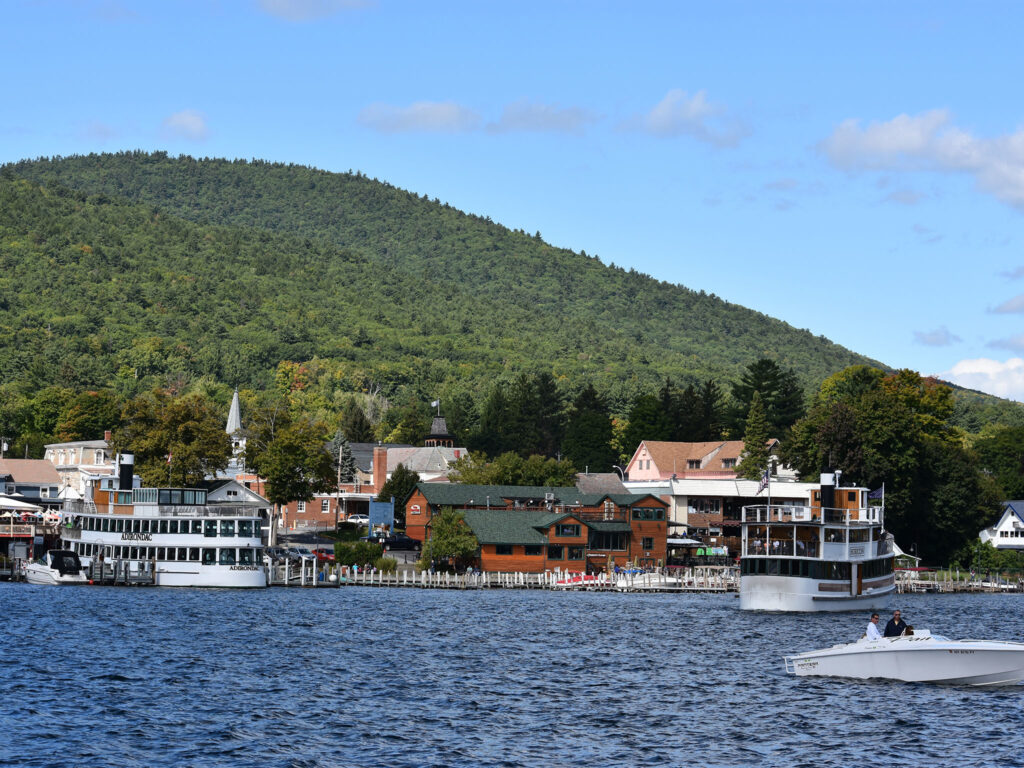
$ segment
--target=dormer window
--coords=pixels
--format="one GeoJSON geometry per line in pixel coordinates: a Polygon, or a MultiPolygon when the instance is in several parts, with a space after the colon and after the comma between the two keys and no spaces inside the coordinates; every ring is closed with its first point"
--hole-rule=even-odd
{"type": "Polygon", "coordinates": [[[735,468],[737,461],[735,458],[730,459],[722,459],[722,467],[728,469],[735,468]]]}
{"type": "Polygon", "coordinates": [[[687,460],[687,469],[700,469],[701,465],[701,460],[687,460]]]}

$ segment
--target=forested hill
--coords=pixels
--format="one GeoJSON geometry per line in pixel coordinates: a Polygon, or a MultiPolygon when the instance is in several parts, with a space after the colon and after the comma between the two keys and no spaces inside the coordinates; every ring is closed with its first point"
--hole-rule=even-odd
{"type": "Polygon", "coordinates": [[[511,369],[540,369],[603,389],[626,380],[652,386],[669,374],[678,382],[710,377],[729,384],[751,362],[765,355],[794,370],[808,387],[850,364],[872,362],[809,332],[706,294],[606,265],[587,255],[553,247],[534,237],[357,174],[335,174],[295,165],[187,158],[135,152],[20,162],[0,168],[0,369],[7,381],[28,379],[71,386],[100,386],[128,376],[140,386],[174,375],[192,378],[207,375],[234,385],[266,383],[279,361],[327,360],[347,385],[364,378],[391,389],[407,385],[425,394],[455,380],[473,388],[511,369]]]}

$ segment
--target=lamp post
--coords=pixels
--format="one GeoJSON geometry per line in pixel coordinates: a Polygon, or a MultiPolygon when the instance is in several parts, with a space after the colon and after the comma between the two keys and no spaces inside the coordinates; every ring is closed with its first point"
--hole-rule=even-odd
{"type": "Polygon", "coordinates": [[[624,468],[619,465],[612,465],[612,468],[617,471],[620,476],[620,480],[624,483],[624,468]]]}

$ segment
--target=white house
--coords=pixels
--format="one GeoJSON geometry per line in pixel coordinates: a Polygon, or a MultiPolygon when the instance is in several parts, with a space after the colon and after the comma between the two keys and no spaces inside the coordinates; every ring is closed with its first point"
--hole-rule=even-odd
{"type": "Polygon", "coordinates": [[[979,537],[983,543],[990,543],[997,549],[1024,549],[1024,500],[1004,501],[1003,514],[996,524],[981,531],[979,537]]]}

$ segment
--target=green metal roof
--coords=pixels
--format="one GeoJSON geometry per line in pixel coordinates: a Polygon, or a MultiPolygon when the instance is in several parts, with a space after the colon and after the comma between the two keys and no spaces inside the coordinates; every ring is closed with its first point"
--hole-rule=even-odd
{"type": "Polygon", "coordinates": [[[630,523],[626,521],[589,521],[585,524],[592,530],[604,532],[624,532],[628,533],[632,531],[630,523]]]}
{"type": "Polygon", "coordinates": [[[544,545],[548,541],[544,532],[556,521],[567,516],[552,514],[545,511],[529,510],[486,510],[472,509],[464,511],[464,518],[481,544],[513,544],[544,545]]]}
{"type": "Polygon", "coordinates": [[[505,500],[525,500],[538,505],[543,504],[548,493],[554,496],[554,505],[598,507],[608,498],[620,507],[625,507],[647,498],[659,499],[651,494],[611,494],[583,493],[575,487],[479,485],[471,485],[455,483],[419,483],[417,488],[431,505],[456,507],[486,505],[489,497],[491,504],[499,505],[505,500]]]}

